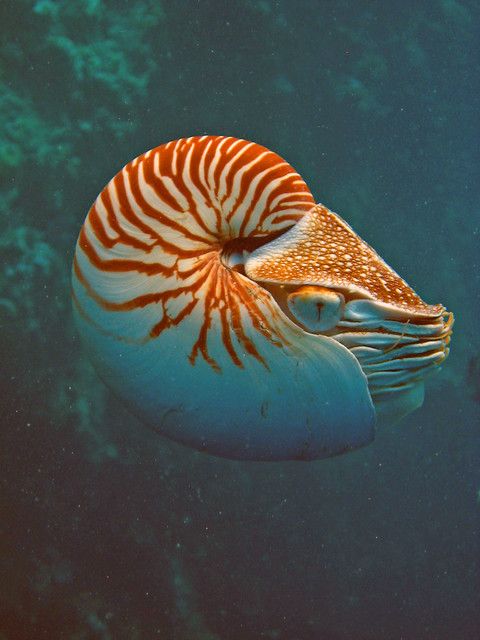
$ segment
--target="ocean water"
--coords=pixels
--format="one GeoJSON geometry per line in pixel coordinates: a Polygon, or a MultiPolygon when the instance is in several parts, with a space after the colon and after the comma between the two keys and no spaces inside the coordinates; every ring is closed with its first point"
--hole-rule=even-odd
{"type": "Polygon", "coordinates": [[[480,637],[480,353],[479,74],[479,6],[472,0],[426,0],[422,2],[242,0],[234,2],[179,0],[1,0],[0,19],[0,640],[66,639],[259,640],[472,640],[480,637]],[[287,159],[305,179],[317,200],[338,211],[427,302],[440,302],[456,314],[451,355],[428,382],[424,406],[394,426],[382,428],[371,445],[336,458],[312,462],[264,463],[231,461],[196,452],[152,433],[126,410],[98,378],[80,344],[71,311],[70,272],[76,238],[91,203],[109,179],[128,161],[150,148],[176,138],[206,133],[237,136],[261,143],[287,159]]]}

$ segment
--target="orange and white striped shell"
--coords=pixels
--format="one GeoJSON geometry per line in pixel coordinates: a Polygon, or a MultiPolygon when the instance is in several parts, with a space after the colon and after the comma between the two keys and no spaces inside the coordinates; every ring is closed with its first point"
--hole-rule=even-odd
{"type": "Polygon", "coordinates": [[[73,297],[76,322],[98,373],[140,418],[162,434],[196,448],[230,458],[263,460],[310,459],[331,456],[372,441],[377,417],[395,418],[422,404],[424,374],[447,356],[452,318],[441,305],[429,306],[338,216],[315,202],[306,184],[289,164],[263,146],[231,137],[203,136],[177,140],[153,149],[131,161],[104,188],[89,211],[78,240],[73,267],[73,297]]]}

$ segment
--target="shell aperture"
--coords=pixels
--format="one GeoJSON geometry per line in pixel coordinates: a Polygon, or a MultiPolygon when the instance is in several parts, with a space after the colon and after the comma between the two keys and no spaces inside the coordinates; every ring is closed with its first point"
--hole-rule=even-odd
{"type": "Polygon", "coordinates": [[[279,156],[256,143],[225,136],[202,136],[177,140],[153,149],[130,162],[104,188],[89,211],[77,242],[72,277],[74,315],[83,341],[100,376],[140,419],[162,434],[200,450],[229,458],[260,460],[312,459],[332,456],[364,445],[373,440],[376,418],[383,415],[388,418],[408,412],[421,403],[424,374],[446,357],[452,320],[441,306],[427,306],[342,220],[315,201],[303,179],[279,156]]]}

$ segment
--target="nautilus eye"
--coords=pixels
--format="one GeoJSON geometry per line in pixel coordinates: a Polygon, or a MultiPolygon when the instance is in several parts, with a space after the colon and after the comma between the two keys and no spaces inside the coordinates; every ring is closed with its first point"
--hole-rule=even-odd
{"type": "Polygon", "coordinates": [[[99,375],[138,417],[158,432],[197,449],[232,458],[260,460],[311,459],[331,456],[365,445],[373,439],[378,418],[393,419],[421,405],[424,375],[446,358],[453,319],[441,305],[427,306],[341,218],[315,202],[303,179],[278,155],[255,143],[224,136],[203,136],[177,140],[153,149],[130,162],[109,183],[95,201],[80,232],[75,255],[72,280],[75,321],[99,375]]]}

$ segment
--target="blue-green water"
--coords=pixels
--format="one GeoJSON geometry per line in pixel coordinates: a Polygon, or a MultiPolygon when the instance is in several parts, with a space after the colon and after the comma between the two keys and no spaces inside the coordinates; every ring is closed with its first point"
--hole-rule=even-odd
{"type": "Polygon", "coordinates": [[[479,10],[477,2],[449,0],[414,2],[239,1],[3,0],[0,5],[0,416],[0,638],[216,640],[472,639],[480,637],[480,350],[479,155],[479,10]],[[71,318],[69,272],[76,236],[91,203],[105,183],[132,157],[170,139],[203,133],[226,134],[254,140],[281,154],[301,173],[317,199],[340,213],[428,302],[444,304],[456,317],[451,356],[428,383],[424,407],[395,426],[381,430],[371,446],[336,459],[307,463],[239,463],[200,454],[152,434],[123,409],[98,380],[81,348],[71,318]]]}

